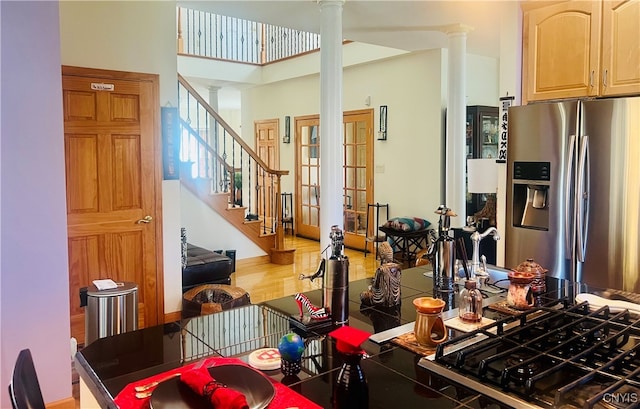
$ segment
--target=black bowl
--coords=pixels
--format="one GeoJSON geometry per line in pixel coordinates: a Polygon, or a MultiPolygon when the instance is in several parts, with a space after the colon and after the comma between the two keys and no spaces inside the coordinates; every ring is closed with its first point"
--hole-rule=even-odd
{"type": "MultiPolygon", "coordinates": [[[[230,388],[234,389],[245,395],[248,404],[251,409],[265,409],[275,395],[275,388],[269,379],[260,372],[243,365],[229,364],[207,368],[215,380],[224,383],[230,388]]],[[[149,406],[153,409],[211,409],[211,405],[201,396],[196,393],[188,386],[183,383],[177,378],[173,378],[158,385],[152,394],[149,406]]]]}

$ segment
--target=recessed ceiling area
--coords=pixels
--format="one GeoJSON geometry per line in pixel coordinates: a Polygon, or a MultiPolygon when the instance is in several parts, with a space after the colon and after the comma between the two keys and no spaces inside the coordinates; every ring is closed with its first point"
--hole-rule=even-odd
{"type": "MultiPolygon", "coordinates": [[[[348,40],[412,51],[447,47],[447,37],[438,27],[456,24],[463,24],[474,28],[467,36],[467,49],[469,53],[498,58],[500,51],[500,32],[501,20],[505,18],[517,18],[518,2],[514,0],[428,0],[412,1],[390,0],[380,1],[358,0],[345,0],[343,7],[343,37],[348,40]]],[[[318,33],[320,29],[320,6],[317,1],[306,0],[275,1],[267,0],[199,1],[178,1],[182,6],[234,17],[318,33]]]]}
{"type": "MultiPolygon", "coordinates": [[[[343,5],[343,38],[357,42],[393,48],[410,52],[431,49],[448,48],[448,39],[442,27],[454,25],[465,25],[473,28],[467,35],[467,53],[499,59],[500,55],[500,33],[503,22],[519,18],[519,0],[424,0],[412,1],[390,0],[346,0],[343,5]]],[[[320,33],[321,7],[317,0],[291,0],[287,1],[267,0],[194,0],[190,1],[178,1],[178,6],[310,32],[320,33]]],[[[238,105],[240,91],[246,84],[201,78],[189,77],[190,81],[205,87],[212,86],[222,87],[219,93],[220,108],[232,108],[238,105]]]]}

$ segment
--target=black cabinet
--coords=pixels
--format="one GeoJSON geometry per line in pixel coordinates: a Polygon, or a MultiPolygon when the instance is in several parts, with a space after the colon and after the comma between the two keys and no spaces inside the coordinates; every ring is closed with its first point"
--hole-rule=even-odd
{"type": "MultiPolygon", "coordinates": [[[[499,111],[497,107],[474,105],[476,106],[468,106],[466,112],[466,156],[468,159],[485,158],[497,158],[498,150],[499,124],[499,111]]],[[[467,207],[467,214],[472,215],[480,210],[484,207],[486,200],[486,195],[480,194],[472,194],[467,191],[466,195],[467,207]]]]}

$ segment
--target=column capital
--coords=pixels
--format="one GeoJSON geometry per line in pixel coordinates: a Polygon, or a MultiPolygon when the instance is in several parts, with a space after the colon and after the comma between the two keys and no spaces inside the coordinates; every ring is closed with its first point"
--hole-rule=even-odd
{"type": "Polygon", "coordinates": [[[448,35],[454,35],[465,34],[474,30],[474,27],[464,24],[458,23],[454,23],[456,24],[444,25],[439,27],[439,31],[440,31],[448,35]]]}
{"type": "Polygon", "coordinates": [[[326,6],[335,5],[343,6],[346,0],[316,0],[317,4],[322,7],[323,6],[328,5],[326,6]]]}

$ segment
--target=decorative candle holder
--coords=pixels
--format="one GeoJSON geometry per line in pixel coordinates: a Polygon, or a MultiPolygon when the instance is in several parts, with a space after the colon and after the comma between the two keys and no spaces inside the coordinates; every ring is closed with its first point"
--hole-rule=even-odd
{"type": "Polygon", "coordinates": [[[534,305],[533,292],[532,294],[531,283],[535,277],[533,273],[527,272],[511,271],[507,273],[510,281],[510,284],[507,295],[507,303],[509,306],[519,310],[524,310],[532,308],[534,305]]]}
{"type": "Polygon", "coordinates": [[[415,338],[418,343],[425,346],[434,347],[443,342],[447,339],[447,330],[442,317],[442,311],[446,304],[444,300],[427,297],[420,297],[413,300],[413,303],[416,308],[417,314],[414,329],[415,338]]]}

